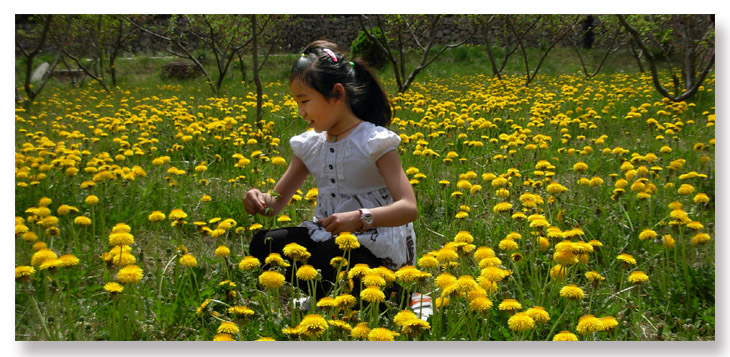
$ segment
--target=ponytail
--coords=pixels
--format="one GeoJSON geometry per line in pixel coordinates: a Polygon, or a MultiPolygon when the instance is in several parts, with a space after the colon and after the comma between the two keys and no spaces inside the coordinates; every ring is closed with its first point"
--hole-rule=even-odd
{"type": "Polygon", "coordinates": [[[347,94],[349,105],[354,115],[361,119],[379,126],[388,126],[392,118],[392,105],[384,89],[373,72],[365,62],[358,58],[348,62],[339,50],[336,44],[326,41],[315,41],[306,47],[301,56],[296,60],[291,69],[290,83],[297,80],[319,92],[327,98],[334,97],[333,88],[336,83],[342,84],[347,94]]]}

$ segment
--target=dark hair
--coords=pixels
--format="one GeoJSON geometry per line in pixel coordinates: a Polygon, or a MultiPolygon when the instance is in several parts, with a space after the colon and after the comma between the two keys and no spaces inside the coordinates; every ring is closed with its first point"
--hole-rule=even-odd
{"type": "Polygon", "coordinates": [[[392,106],[385,91],[370,68],[365,62],[358,58],[348,61],[341,52],[336,44],[328,41],[314,41],[305,48],[301,56],[295,62],[292,67],[290,77],[290,83],[297,80],[319,92],[327,98],[334,98],[333,86],[338,83],[342,84],[349,99],[349,105],[353,113],[359,118],[380,126],[386,126],[390,124],[392,116],[392,106]]]}

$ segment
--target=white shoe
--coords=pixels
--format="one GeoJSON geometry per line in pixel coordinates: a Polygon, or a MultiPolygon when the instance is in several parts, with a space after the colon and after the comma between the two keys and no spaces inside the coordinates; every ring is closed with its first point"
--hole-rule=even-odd
{"type": "Polygon", "coordinates": [[[429,316],[433,315],[433,308],[432,301],[431,297],[427,295],[423,295],[419,293],[415,293],[411,295],[410,307],[416,314],[420,319],[426,321],[429,316]]]}
{"type": "Polygon", "coordinates": [[[294,307],[299,309],[303,311],[307,311],[310,309],[311,305],[311,297],[302,297],[300,298],[296,298],[293,300],[294,304],[294,307]]]}

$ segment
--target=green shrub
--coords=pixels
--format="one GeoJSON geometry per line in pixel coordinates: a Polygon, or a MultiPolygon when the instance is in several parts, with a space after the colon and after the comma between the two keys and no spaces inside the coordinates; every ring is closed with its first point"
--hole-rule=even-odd
{"type": "MultiPolygon", "coordinates": [[[[386,55],[377,44],[370,39],[365,32],[361,30],[351,46],[351,53],[352,57],[359,57],[365,60],[371,66],[378,69],[382,69],[388,61],[386,55]]],[[[386,38],[380,28],[373,28],[369,30],[377,39],[384,43],[386,42],[386,38]]]]}

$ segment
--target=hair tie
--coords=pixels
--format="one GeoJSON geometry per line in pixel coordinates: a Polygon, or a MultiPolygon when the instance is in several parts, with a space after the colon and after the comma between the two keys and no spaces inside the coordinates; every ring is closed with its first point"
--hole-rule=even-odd
{"type": "Polygon", "coordinates": [[[327,48],[324,48],[323,51],[330,56],[330,57],[334,63],[337,63],[337,58],[334,52],[327,48]]]}

